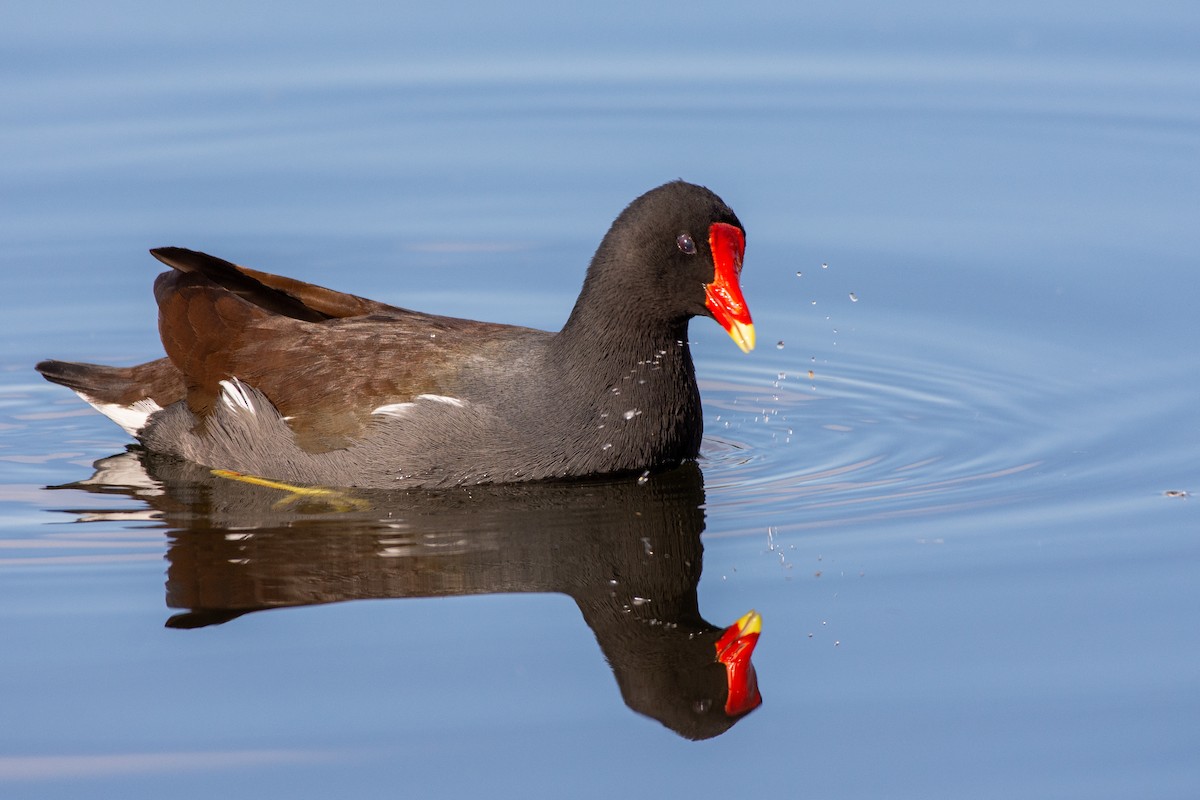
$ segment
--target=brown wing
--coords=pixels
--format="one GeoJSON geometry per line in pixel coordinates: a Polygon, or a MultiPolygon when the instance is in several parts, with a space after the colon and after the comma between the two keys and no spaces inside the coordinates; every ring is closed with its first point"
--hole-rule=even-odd
{"type": "Polygon", "coordinates": [[[467,352],[512,327],[422,314],[290,279],[243,268],[201,253],[171,248],[152,252],[176,271],[161,274],[155,282],[160,332],[168,356],[183,375],[190,409],[203,418],[217,402],[220,381],[234,376],[261,391],[288,418],[301,446],[316,453],[345,447],[361,436],[379,405],[409,401],[422,393],[456,395],[457,367],[467,352]]]}
{"type": "Polygon", "coordinates": [[[267,310],[295,318],[317,321],[401,310],[386,304],[290,278],[247,268],[201,252],[175,247],[151,249],[152,256],[179,272],[203,274],[213,282],[267,310]]]}

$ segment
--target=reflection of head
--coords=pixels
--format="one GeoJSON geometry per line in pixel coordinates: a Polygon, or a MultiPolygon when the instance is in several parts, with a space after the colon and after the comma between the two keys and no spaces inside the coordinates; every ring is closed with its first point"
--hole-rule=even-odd
{"type": "Polygon", "coordinates": [[[681,736],[695,740],[711,738],[724,732],[761,703],[756,676],[749,658],[759,633],[748,633],[740,639],[745,643],[738,652],[736,669],[721,661],[721,639],[737,640],[740,621],[723,631],[699,620],[704,629],[647,625],[642,632],[644,638],[629,665],[614,663],[614,657],[621,658],[609,649],[605,651],[619,683],[623,698],[630,708],[658,720],[681,736]]]}
{"type": "Polygon", "coordinates": [[[280,490],[217,477],[193,464],[131,452],[97,464],[108,474],[68,487],[135,496],[152,506],[170,528],[167,605],[184,610],[167,623],[180,628],[217,624],[256,610],[370,598],[426,597],[506,592],[559,592],[573,597],[612,668],[626,704],[688,738],[703,739],[722,733],[757,705],[757,689],[749,656],[758,633],[747,628],[751,614],[724,631],[708,623],[699,614],[696,588],[701,574],[704,489],[700,470],[693,463],[640,482],[632,478],[484,487],[437,492],[328,494],[290,497],[280,490]],[[149,474],[121,489],[112,478],[142,464],[149,474]],[[736,667],[718,660],[718,641],[729,656],[737,654],[736,667]],[[731,678],[742,697],[728,710],[731,678]]]}

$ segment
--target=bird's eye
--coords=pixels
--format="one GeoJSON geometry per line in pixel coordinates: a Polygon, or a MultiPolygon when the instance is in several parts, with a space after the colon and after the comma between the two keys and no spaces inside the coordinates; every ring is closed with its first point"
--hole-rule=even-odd
{"type": "Polygon", "coordinates": [[[680,251],[686,254],[691,255],[696,254],[697,250],[696,246],[692,238],[689,234],[684,233],[679,235],[677,238],[677,245],[680,251]]]}

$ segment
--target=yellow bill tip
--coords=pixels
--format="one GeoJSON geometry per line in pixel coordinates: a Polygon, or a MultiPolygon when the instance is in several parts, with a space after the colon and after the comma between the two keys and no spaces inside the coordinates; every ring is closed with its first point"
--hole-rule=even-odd
{"type": "Polygon", "coordinates": [[[731,321],[727,330],[730,336],[743,353],[748,353],[754,349],[756,341],[756,337],[754,327],[752,323],[743,323],[736,321],[731,321]]]}
{"type": "Polygon", "coordinates": [[[750,634],[757,634],[761,633],[762,625],[762,617],[757,611],[751,610],[737,620],[734,624],[737,628],[741,637],[750,634]]]}

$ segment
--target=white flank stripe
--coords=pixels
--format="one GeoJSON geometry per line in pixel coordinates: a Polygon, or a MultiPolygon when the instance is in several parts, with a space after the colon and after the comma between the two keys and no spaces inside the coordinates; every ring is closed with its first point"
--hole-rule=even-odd
{"type": "Polygon", "coordinates": [[[254,414],[255,410],[250,396],[245,385],[234,376],[229,379],[220,381],[221,393],[221,400],[229,409],[236,411],[240,409],[254,414]]]}
{"type": "Polygon", "coordinates": [[[372,411],[372,415],[385,415],[397,417],[403,416],[409,411],[417,405],[412,402],[403,402],[383,405],[378,407],[372,411]]]}
{"type": "Polygon", "coordinates": [[[385,415],[397,417],[404,416],[415,408],[417,404],[415,401],[425,401],[446,404],[455,407],[463,407],[467,404],[461,399],[447,396],[432,394],[421,394],[416,397],[414,401],[402,402],[382,405],[371,411],[372,415],[385,415]]]}
{"type": "Polygon", "coordinates": [[[452,397],[433,394],[420,394],[416,399],[448,404],[457,407],[463,407],[466,401],[452,397]]]}

